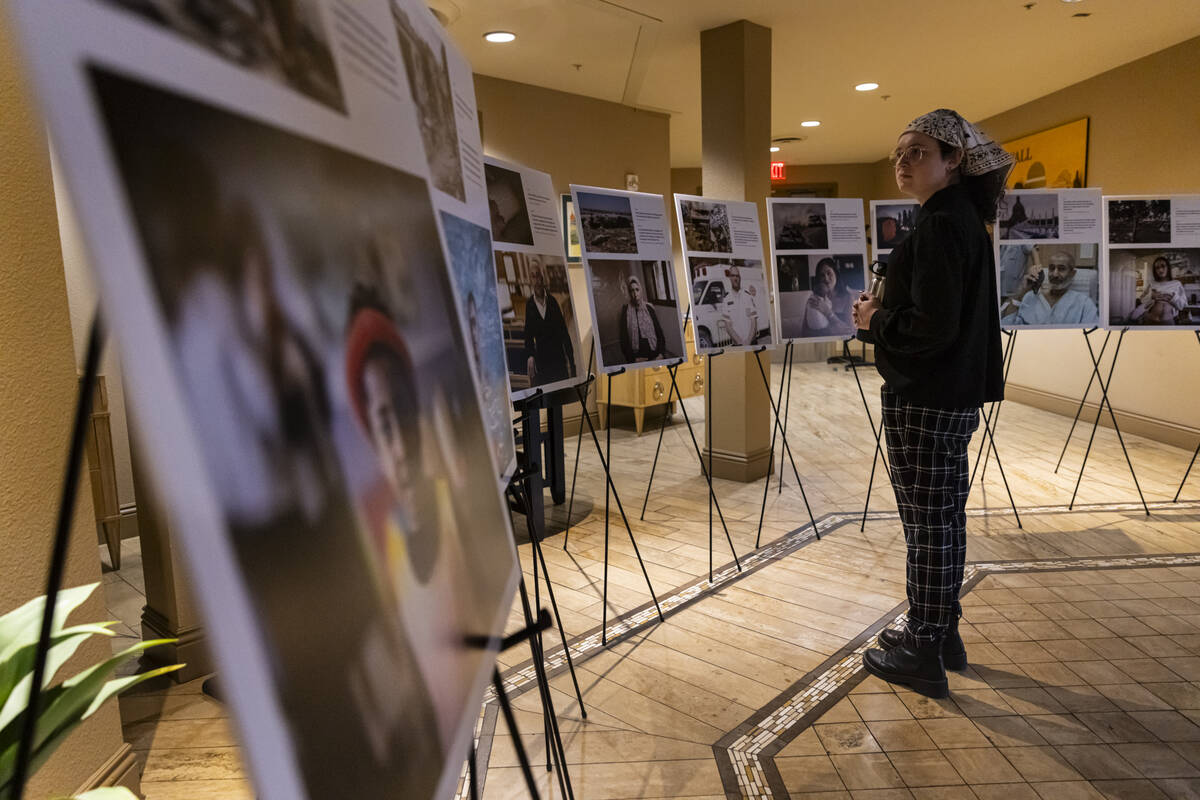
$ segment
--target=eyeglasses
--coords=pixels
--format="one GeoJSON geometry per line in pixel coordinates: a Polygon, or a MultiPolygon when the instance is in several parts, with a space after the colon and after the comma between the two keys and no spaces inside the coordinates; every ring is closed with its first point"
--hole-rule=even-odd
{"type": "Polygon", "coordinates": [[[894,166],[904,163],[915,165],[920,163],[928,153],[928,149],[920,145],[911,145],[905,148],[898,148],[888,155],[889,162],[894,166]]]}

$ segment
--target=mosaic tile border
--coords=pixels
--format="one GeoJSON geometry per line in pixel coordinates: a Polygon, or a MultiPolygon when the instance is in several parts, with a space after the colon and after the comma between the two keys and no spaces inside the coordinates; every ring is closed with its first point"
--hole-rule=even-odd
{"type": "MultiPolygon", "coordinates": [[[[867,676],[862,667],[862,653],[876,645],[879,633],[886,627],[899,627],[906,619],[904,602],[873,624],[835,655],[803,677],[733,731],[714,744],[713,749],[728,797],[750,800],[771,800],[790,797],[774,764],[773,757],[859,684],[867,676]]],[[[1200,553],[1066,558],[979,562],[967,565],[962,593],[967,594],[985,577],[992,574],[1110,569],[1130,569],[1181,566],[1200,566],[1200,553]]]]}
{"type": "MultiPolygon", "coordinates": [[[[807,524],[741,557],[742,570],[732,560],[714,569],[712,583],[706,576],[681,585],[659,600],[664,620],[715,592],[817,541],[812,525],[807,524]]],[[[728,797],[759,798],[788,797],[772,765],[774,791],[768,784],[768,775],[759,762],[745,758],[739,766],[732,754],[746,752],[722,743],[735,736],[737,730],[713,745],[728,797]]],[[[903,619],[904,604],[900,605],[827,661],[738,728],[757,723],[760,714],[764,717],[797,696],[808,683],[820,683],[821,689],[838,691],[854,674],[841,671],[825,676],[836,664],[868,649],[881,629],[890,621],[903,619]]],[[[607,628],[608,644],[615,644],[652,627],[659,621],[653,602],[649,601],[612,619],[607,628]]],[[[1144,510],[1138,501],[1069,506],[1064,504],[1018,507],[1020,515],[1107,513],[1144,510]]],[[[502,683],[510,699],[537,687],[532,658],[502,673],[502,683]]],[[[573,663],[580,664],[604,649],[601,625],[568,640],[573,663]]],[[[477,733],[479,756],[487,753],[496,730],[498,705],[494,689],[489,686],[484,695],[484,710],[490,709],[477,733]]],[[[816,520],[816,529],[823,537],[864,519],[862,511],[828,513],[816,520]]],[[[1079,559],[1049,559],[1036,561],[987,562],[986,568],[996,571],[1021,571],[1007,565],[1048,564],[1043,569],[1099,568],[1070,566],[1079,559]]],[[[545,662],[548,677],[552,678],[567,670],[566,648],[561,644],[546,649],[545,662]]],[[[1200,501],[1149,502],[1150,511],[1200,511],[1200,501]]],[[[967,516],[973,518],[1012,515],[1011,506],[967,509],[967,516]]],[[[971,564],[964,580],[964,590],[981,578],[984,564],[971,564]]],[[[828,691],[815,691],[803,716],[807,716],[831,695],[828,691]]],[[[899,520],[896,511],[867,512],[866,521],[899,520]]],[[[785,714],[790,723],[776,731],[780,735],[794,729],[797,736],[803,728],[793,728],[801,718],[785,714]]],[[[486,780],[487,760],[480,756],[481,790],[486,780]]],[[[464,781],[455,800],[469,797],[464,768],[464,781]]],[[[1130,556],[1099,559],[1110,563],[1130,556]]]]}

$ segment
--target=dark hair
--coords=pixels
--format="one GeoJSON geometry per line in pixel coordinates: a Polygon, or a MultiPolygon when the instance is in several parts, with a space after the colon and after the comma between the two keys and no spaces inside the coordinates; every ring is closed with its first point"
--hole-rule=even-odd
{"type": "Polygon", "coordinates": [[[1173,273],[1172,266],[1168,258],[1163,255],[1158,255],[1153,260],[1151,264],[1150,276],[1151,280],[1157,281],[1158,280],[1155,274],[1155,268],[1160,260],[1166,265],[1166,280],[1170,280],[1173,278],[1172,273],[1173,273]]]}
{"type": "MultiPolygon", "coordinates": [[[[977,176],[968,176],[961,173],[961,161],[959,174],[961,184],[966,188],[970,199],[981,219],[986,224],[996,223],[998,206],[1006,191],[1006,181],[1009,169],[1001,168],[977,176]]],[[[942,158],[947,158],[960,151],[961,149],[937,139],[942,158]]],[[[965,151],[962,156],[965,160],[965,151]]]]}

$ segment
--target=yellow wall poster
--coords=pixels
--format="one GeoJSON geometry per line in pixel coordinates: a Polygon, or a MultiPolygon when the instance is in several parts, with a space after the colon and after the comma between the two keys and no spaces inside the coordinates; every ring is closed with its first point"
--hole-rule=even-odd
{"type": "Polygon", "coordinates": [[[1016,163],[1008,179],[1008,189],[1077,188],[1086,186],[1087,149],[1089,121],[1087,117],[1003,143],[1004,148],[1015,156],[1016,163]]]}

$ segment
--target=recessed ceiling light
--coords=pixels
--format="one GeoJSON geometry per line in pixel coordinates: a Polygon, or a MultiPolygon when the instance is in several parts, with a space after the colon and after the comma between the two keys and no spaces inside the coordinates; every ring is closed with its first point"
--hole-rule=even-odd
{"type": "Polygon", "coordinates": [[[801,127],[811,128],[820,126],[820,121],[816,120],[806,120],[801,123],[801,127]]]}
{"type": "Polygon", "coordinates": [[[1082,2],[1082,0],[1062,0],[1062,2],[1067,3],[1075,3],[1082,2]]]}
{"type": "Polygon", "coordinates": [[[781,150],[780,146],[775,145],[771,145],[773,146],[770,146],[769,151],[773,153],[778,152],[781,150]]]}
{"type": "Polygon", "coordinates": [[[485,34],[484,37],[486,41],[494,43],[508,43],[514,41],[516,37],[515,34],[507,31],[493,31],[485,34]]]}
{"type": "Polygon", "coordinates": [[[867,82],[865,83],[860,83],[854,87],[856,91],[864,92],[871,91],[879,88],[879,84],[874,82],[867,82]]]}

